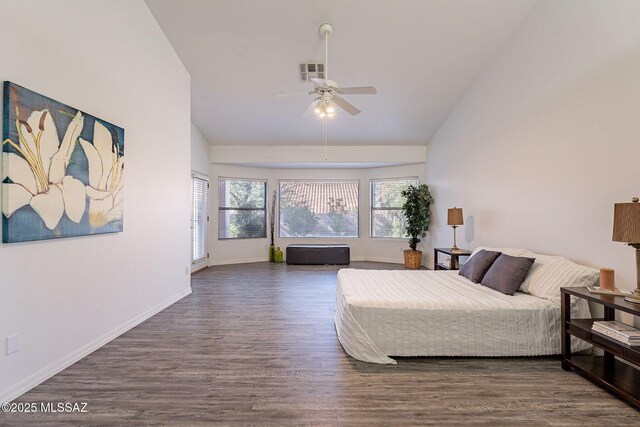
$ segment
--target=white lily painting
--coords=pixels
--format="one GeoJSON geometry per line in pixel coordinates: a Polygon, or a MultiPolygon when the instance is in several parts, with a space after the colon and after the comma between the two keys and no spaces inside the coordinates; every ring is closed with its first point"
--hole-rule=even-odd
{"type": "Polygon", "coordinates": [[[123,231],[124,137],[124,129],[10,82],[4,82],[3,119],[2,182],[3,243],[10,243],[123,231]]]}

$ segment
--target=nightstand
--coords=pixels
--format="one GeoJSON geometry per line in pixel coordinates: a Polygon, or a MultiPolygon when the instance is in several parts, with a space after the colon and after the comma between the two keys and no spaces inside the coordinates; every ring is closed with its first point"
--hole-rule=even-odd
{"type": "Polygon", "coordinates": [[[434,270],[458,270],[460,266],[459,261],[459,257],[469,257],[472,253],[471,251],[461,250],[454,252],[449,248],[434,248],[434,270]],[[438,260],[438,255],[441,254],[450,255],[450,264],[440,263],[438,260]]]}
{"type": "Polygon", "coordinates": [[[628,302],[621,296],[606,295],[591,293],[584,287],[562,287],[561,294],[562,368],[567,371],[573,369],[594,383],[635,406],[640,409],[640,347],[632,347],[592,330],[593,322],[597,320],[615,320],[616,311],[626,312],[636,317],[640,317],[640,305],[628,302]],[[582,298],[597,304],[604,306],[604,318],[598,319],[591,318],[583,319],[571,319],[570,296],[582,298]],[[571,349],[571,335],[601,348],[605,355],[573,355],[571,349]]]}

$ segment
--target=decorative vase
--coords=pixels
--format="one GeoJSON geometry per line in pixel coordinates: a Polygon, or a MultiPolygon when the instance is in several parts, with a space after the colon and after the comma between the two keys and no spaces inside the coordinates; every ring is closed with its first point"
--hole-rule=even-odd
{"type": "Polygon", "coordinates": [[[273,244],[272,243],[269,247],[269,262],[275,262],[275,245],[273,244]]]}
{"type": "Polygon", "coordinates": [[[410,250],[404,250],[405,267],[409,269],[417,269],[421,268],[422,255],[422,251],[408,249],[410,250]]]}
{"type": "Polygon", "coordinates": [[[274,254],[274,259],[275,263],[282,263],[283,261],[283,253],[280,249],[280,247],[277,247],[274,254]]]}

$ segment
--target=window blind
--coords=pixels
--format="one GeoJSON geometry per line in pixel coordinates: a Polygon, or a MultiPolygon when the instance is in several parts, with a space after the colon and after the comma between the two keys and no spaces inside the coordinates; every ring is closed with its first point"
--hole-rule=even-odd
{"type": "Polygon", "coordinates": [[[266,181],[237,178],[220,178],[218,190],[218,239],[266,238],[266,181]]]}
{"type": "Polygon", "coordinates": [[[351,180],[316,181],[283,180],[279,181],[279,237],[358,237],[358,192],[359,182],[351,180]]]}
{"type": "Polygon", "coordinates": [[[401,191],[405,189],[410,185],[418,186],[418,177],[400,178],[373,180],[370,181],[371,219],[371,226],[370,233],[371,237],[401,238],[406,237],[406,221],[401,209],[406,199],[401,195],[401,191]]]}
{"type": "Polygon", "coordinates": [[[191,221],[192,243],[192,262],[197,262],[203,260],[206,256],[206,243],[208,200],[208,191],[209,183],[207,179],[194,176],[192,179],[192,214],[191,221]]]}

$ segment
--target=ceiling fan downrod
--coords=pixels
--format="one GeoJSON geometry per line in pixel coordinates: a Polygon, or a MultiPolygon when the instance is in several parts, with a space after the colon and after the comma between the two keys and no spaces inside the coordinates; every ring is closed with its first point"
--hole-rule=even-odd
{"type": "Polygon", "coordinates": [[[323,23],[319,29],[320,33],[323,35],[325,42],[325,50],[324,79],[329,81],[328,72],[328,41],[329,35],[331,35],[333,31],[333,26],[328,23],[323,23]]]}

